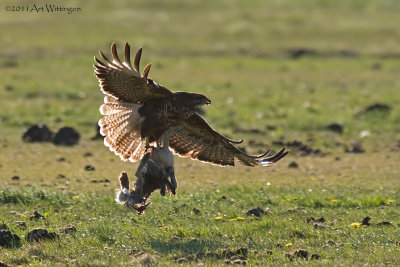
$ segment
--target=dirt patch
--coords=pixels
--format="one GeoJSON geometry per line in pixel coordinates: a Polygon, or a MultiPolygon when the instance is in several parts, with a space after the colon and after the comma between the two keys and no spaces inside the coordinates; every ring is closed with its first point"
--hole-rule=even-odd
{"type": "Polygon", "coordinates": [[[294,252],[294,256],[307,260],[308,258],[308,251],[303,249],[298,249],[300,250],[297,250],[294,252]]]}
{"type": "Polygon", "coordinates": [[[311,260],[318,260],[322,257],[318,254],[312,254],[311,256],[311,260]]]}
{"type": "Polygon", "coordinates": [[[338,123],[333,123],[326,126],[326,128],[327,130],[341,134],[343,133],[343,125],[342,125],[338,123]]]}
{"type": "Polygon", "coordinates": [[[392,109],[390,105],[383,103],[375,103],[366,107],[363,112],[365,113],[378,111],[382,112],[387,112],[391,110],[392,109]]]}
{"type": "Polygon", "coordinates": [[[306,219],[307,223],[325,223],[325,221],[326,221],[324,217],[320,217],[319,219],[314,219],[314,217],[310,217],[306,219]]]}
{"type": "Polygon", "coordinates": [[[364,218],[363,219],[361,224],[366,226],[370,226],[370,222],[371,218],[372,217],[368,216],[364,218]]]}
{"type": "Polygon", "coordinates": [[[38,125],[33,125],[31,126],[24,132],[22,137],[23,141],[28,142],[48,142],[52,141],[53,137],[53,133],[46,125],[42,124],[36,124],[38,125]]]}
{"type": "Polygon", "coordinates": [[[24,231],[27,227],[25,222],[23,221],[15,221],[14,223],[16,227],[21,228],[19,229],[24,229],[24,231]]]}
{"type": "Polygon", "coordinates": [[[108,183],[112,182],[108,179],[95,179],[91,180],[91,183],[108,183]]]}
{"type": "Polygon", "coordinates": [[[386,221],[382,221],[382,222],[377,223],[377,226],[392,226],[394,225],[390,222],[386,221]]]}
{"type": "Polygon", "coordinates": [[[243,128],[237,127],[233,130],[236,132],[250,134],[259,134],[263,133],[263,131],[257,128],[243,128]]]}
{"type": "Polygon", "coordinates": [[[303,156],[324,156],[325,154],[319,149],[313,148],[310,146],[299,141],[295,140],[294,141],[290,141],[285,143],[280,141],[274,142],[275,145],[280,145],[287,146],[291,151],[291,153],[295,153],[296,155],[303,156]]]}
{"type": "Polygon", "coordinates": [[[34,210],[32,215],[30,216],[30,220],[32,220],[45,219],[45,217],[38,212],[39,211],[34,210]]]}
{"type": "Polygon", "coordinates": [[[288,54],[290,58],[297,59],[306,56],[315,56],[319,54],[317,51],[318,50],[307,48],[294,48],[289,50],[288,49],[288,54]]]}
{"type": "Polygon", "coordinates": [[[346,146],[345,147],[345,152],[348,153],[365,153],[365,149],[362,146],[361,142],[357,141],[358,142],[354,142],[350,147],[346,146]]]}
{"type": "Polygon", "coordinates": [[[20,239],[18,235],[14,234],[11,231],[3,229],[1,230],[0,231],[0,246],[2,247],[9,248],[14,247],[18,247],[22,244],[20,244],[20,239]]]}
{"type": "Polygon", "coordinates": [[[267,211],[263,209],[258,206],[255,208],[251,209],[246,212],[246,215],[250,215],[249,216],[253,215],[257,217],[262,217],[260,216],[268,214],[268,209],[267,211]]]}
{"type": "Polygon", "coordinates": [[[65,226],[59,229],[61,233],[66,234],[71,234],[76,232],[77,230],[75,226],[73,225],[65,225],[65,226]]]}
{"type": "Polygon", "coordinates": [[[366,107],[354,115],[357,117],[363,116],[368,114],[381,113],[389,113],[392,109],[392,108],[389,104],[377,102],[366,107]]]}
{"type": "Polygon", "coordinates": [[[314,49],[315,48],[297,47],[299,48],[294,48],[287,50],[287,53],[290,58],[297,59],[304,57],[320,57],[324,58],[331,57],[339,57],[350,58],[354,58],[359,56],[359,53],[355,51],[351,50],[342,49],[338,50],[322,51],[314,49]]]}
{"type": "Polygon", "coordinates": [[[35,229],[27,234],[26,239],[29,242],[37,242],[49,240],[53,240],[60,237],[55,233],[53,232],[48,232],[47,230],[38,228],[40,229],[35,229]]]}
{"type": "Polygon", "coordinates": [[[226,264],[235,264],[246,265],[247,262],[246,262],[249,252],[247,248],[237,248],[233,249],[229,248],[218,252],[201,252],[196,254],[196,258],[197,260],[210,257],[220,259],[225,259],[224,262],[226,264]]]}
{"type": "Polygon", "coordinates": [[[147,253],[142,252],[138,252],[134,257],[134,262],[137,266],[138,263],[140,266],[154,266],[157,264],[157,260],[156,257],[147,253]]]}
{"type": "Polygon", "coordinates": [[[59,130],[56,134],[55,134],[53,139],[53,143],[57,145],[70,146],[76,145],[79,141],[80,137],[80,134],[74,129],[70,127],[64,127],[60,129],[59,130]]]}
{"type": "Polygon", "coordinates": [[[89,171],[95,171],[95,167],[92,165],[86,165],[84,168],[84,170],[89,171]]]}
{"type": "Polygon", "coordinates": [[[202,211],[198,210],[200,209],[194,208],[192,210],[195,215],[196,213],[196,215],[200,213],[202,211]]]}
{"type": "Polygon", "coordinates": [[[288,168],[292,168],[297,169],[299,166],[297,162],[293,161],[288,165],[288,168]]]}

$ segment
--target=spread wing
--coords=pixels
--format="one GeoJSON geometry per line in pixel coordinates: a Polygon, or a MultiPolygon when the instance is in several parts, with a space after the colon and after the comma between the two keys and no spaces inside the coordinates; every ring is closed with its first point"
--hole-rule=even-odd
{"type": "Polygon", "coordinates": [[[111,44],[112,60],[111,62],[100,50],[99,52],[105,63],[95,57],[96,65],[94,65],[95,69],[95,74],[99,81],[102,92],[124,102],[133,103],[140,103],[148,99],[163,97],[168,97],[172,95],[171,91],[147,78],[151,65],[150,63],[145,67],[142,75],[140,74],[139,67],[142,50],[141,48],[137,51],[134,62],[134,67],[132,67],[130,59],[130,47],[128,43],[126,43],[125,48],[124,60],[122,63],[118,55],[115,43],[111,44]]]}
{"type": "Polygon", "coordinates": [[[189,157],[202,161],[224,166],[229,165],[235,166],[235,158],[243,164],[247,166],[254,166],[259,165],[266,166],[270,166],[288,154],[288,153],[284,148],[274,156],[266,157],[270,150],[263,154],[258,156],[253,156],[249,155],[232,144],[239,144],[244,141],[233,141],[223,136],[210,127],[206,121],[201,116],[196,113],[186,120],[183,120],[178,123],[182,125],[183,129],[171,136],[169,145],[173,150],[176,153],[182,156],[189,157]]]}

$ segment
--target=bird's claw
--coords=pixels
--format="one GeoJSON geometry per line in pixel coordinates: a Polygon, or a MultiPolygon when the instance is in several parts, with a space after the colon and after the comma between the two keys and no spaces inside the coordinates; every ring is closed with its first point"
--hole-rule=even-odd
{"type": "Polygon", "coordinates": [[[176,187],[167,179],[169,178],[163,178],[161,185],[161,187],[160,192],[162,196],[165,196],[166,192],[166,190],[170,191],[173,195],[176,195],[176,187]]]}

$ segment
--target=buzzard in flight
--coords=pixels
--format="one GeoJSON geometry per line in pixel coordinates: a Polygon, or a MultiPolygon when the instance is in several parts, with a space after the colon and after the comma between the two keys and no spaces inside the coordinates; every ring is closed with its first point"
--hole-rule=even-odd
{"type": "Polygon", "coordinates": [[[121,61],[118,55],[115,43],[111,45],[112,60],[109,60],[100,50],[99,52],[104,62],[95,57],[95,74],[99,80],[101,91],[105,94],[104,103],[99,109],[103,117],[99,120],[100,132],[105,137],[104,142],[106,146],[123,160],[137,161],[143,157],[149,144],[158,140],[163,133],[172,127],[181,128],[171,136],[169,142],[170,149],[178,155],[222,166],[235,165],[235,159],[247,166],[254,166],[258,165],[270,166],[288,154],[284,148],[275,155],[266,157],[270,150],[261,155],[255,156],[249,155],[235,146],[243,141],[233,141],[223,136],[216,131],[199,115],[198,111],[201,106],[212,103],[208,98],[201,94],[182,92],[172,92],[163,86],[148,78],[151,65],[147,65],[141,75],[139,65],[142,52],[141,48],[137,51],[132,68],[130,57],[130,46],[126,43],[125,48],[124,61],[121,61]]]}

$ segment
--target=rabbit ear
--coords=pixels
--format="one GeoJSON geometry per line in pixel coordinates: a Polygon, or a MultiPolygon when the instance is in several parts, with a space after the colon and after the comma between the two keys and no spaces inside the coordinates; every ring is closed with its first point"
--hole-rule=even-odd
{"type": "Polygon", "coordinates": [[[129,179],[126,172],[124,171],[122,171],[119,177],[120,184],[121,188],[121,190],[125,189],[129,191],[129,179]]]}

